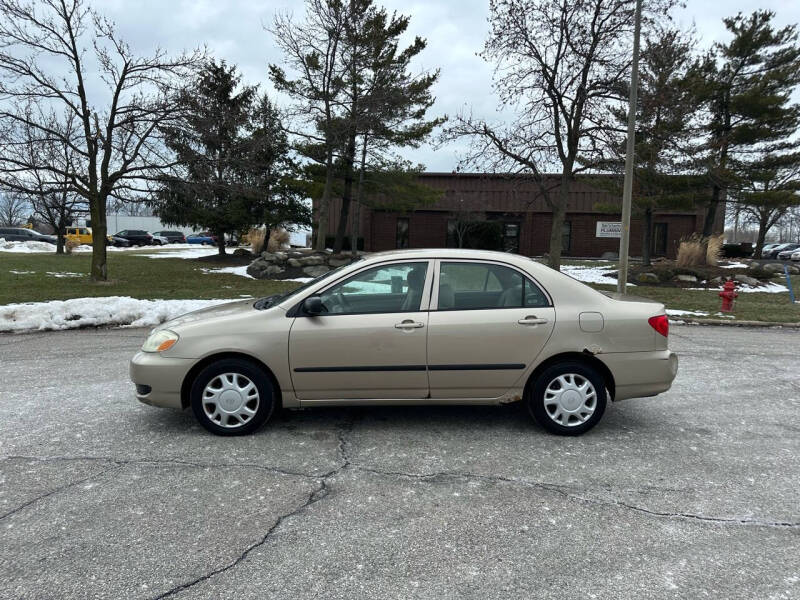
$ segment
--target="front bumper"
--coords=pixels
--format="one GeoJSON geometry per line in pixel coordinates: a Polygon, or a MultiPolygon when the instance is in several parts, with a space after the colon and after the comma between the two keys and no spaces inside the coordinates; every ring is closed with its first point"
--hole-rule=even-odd
{"type": "Polygon", "coordinates": [[[148,353],[139,351],[131,360],[129,369],[131,381],[136,385],[136,397],[139,401],[152,406],[176,408],[183,408],[181,393],[182,383],[195,361],[191,359],[171,358],[163,356],[158,353],[148,353]]]}
{"type": "Polygon", "coordinates": [[[678,368],[678,358],[676,354],[668,350],[661,351],[599,354],[595,356],[607,365],[615,380],[615,391],[614,400],[621,400],[630,398],[654,396],[669,390],[677,374],[678,368]]]}

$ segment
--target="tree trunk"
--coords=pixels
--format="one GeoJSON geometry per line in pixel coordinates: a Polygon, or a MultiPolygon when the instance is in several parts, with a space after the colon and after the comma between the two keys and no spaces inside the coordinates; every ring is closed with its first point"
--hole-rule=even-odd
{"type": "Polygon", "coordinates": [[[651,266],[652,231],[653,227],[653,209],[649,206],[645,208],[643,219],[642,254],[642,266],[651,266]]]}
{"type": "Polygon", "coordinates": [[[355,134],[352,134],[348,140],[347,151],[345,158],[345,169],[344,188],[342,198],[342,202],[334,246],[334,253],[338,253],[342,251],[348,223],[353,184],[353,168],[355,153],[355,134]]]}
{"type": "Polygon", "coordinates": [[[64,237],[63,233],[59,230],[56,235],[57,239],[56,250],[56,254],[59,255],[64,254],[64,237]]]}
{"type": "Polygon", "coordinates": [[[549,248],[549,254],[548,265],[555,270],[560,270],[562,250],[562,245],[563,227],[565,216],[565,212],[571,179],[568,175],[562,173],[561,183],[556,201],[552,207],[552,223],[549,248]]]}
{"type": "Polygon", "coordinates": [[[333,179],[333,151],[329,148],[327,151],[326,164],[326,179],[322,197],[319,202],[319,208],[317,218],[317,231],[314,246],[315,250],[323,252],[326,248],[326,240],[328,229],[328,217],[330,198],[333,179]]]}
{"type": "Polygon", "coordinates": [[[218,255],[221,256],[226,256],[225,241],[225,231],[218,231],[214,233],[216,233],[217,237],[218,255]]]}
{"type": "Polygon", "coordinates": [[[714,222],[716,217],[717,210],[719,206],[720,202],[724,202],[726,194],[724,190],[717,184],[713,184],[712,197],[705,216],[702,236],[707,238],[713,235],[714,222]]]}
{"type": "Polygon", "coordinates": [[[356,193],[353,220],[353,225],[351,233],[351,253],[354,258],[358,255],[358,239],[360,227],[360,211],[362,198],[365,166],[368,139],[365,133],[363,139],[359,172],[359,176],[356,193]]]}
{"type": "Polygon", "coordinates": [[[761,252],[763,247],[767,232],[767,224],[764,219],[760,219],[757,237],[756,246],[754,250],[753,258],[758,259],[762,258],[761,252]]]}
{"type": "Polygon", "coordinates": [[[107,280],[107,253],[106,249],[107,243],[106,196],[99,194],[89,200],[92,225],[93,240],[91,270],[91,280],[97,282],[107,280]]]}

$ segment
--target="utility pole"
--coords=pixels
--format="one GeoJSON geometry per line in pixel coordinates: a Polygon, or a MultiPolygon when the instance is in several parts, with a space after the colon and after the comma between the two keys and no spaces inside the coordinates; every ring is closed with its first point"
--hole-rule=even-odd
{"type": "Polygon", "coordinates": [[[632,68],[629,101],[628,126],[626,145],[626,152],[621,231],[619,257],[619,266],[617,291],[622,294],[626,294],[628,266],[633,175],[635,144],[636,109],[637,101],[639,49],[641,22],[642,0],[636,1],[632,68]]]}

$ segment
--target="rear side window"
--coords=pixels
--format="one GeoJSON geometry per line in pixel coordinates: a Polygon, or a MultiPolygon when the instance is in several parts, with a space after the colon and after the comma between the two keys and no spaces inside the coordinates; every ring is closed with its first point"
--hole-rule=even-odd
{"type": "Polygon", "coordinates": [[[505,266],[488,263],[444,262],[440,266],[438,310],[472,310],[498,308],[527,308],[548,306],[549,302],[546,296],[537,285],[517,271],[505,266]]]}

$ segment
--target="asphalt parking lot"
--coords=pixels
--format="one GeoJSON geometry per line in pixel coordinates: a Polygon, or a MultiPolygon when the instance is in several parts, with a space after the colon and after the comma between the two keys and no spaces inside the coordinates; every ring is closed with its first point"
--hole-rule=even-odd
{"type": "Polygon", "coordinates": [[[678,379],[668,395],[613,404],[598,428],[578,439],[545,435],[516,407],[429,407],[326,409],[284,412],[253,437],[215,438],[196,425],[191,415],[137,404],[127,377],[127,361],[141,343],[144,330],[100,330],[0,336],[0,598],[22,598],[800,598],[800,333],[795,331],[687,326],[672,328],[671,343],[682,359],[678,379]]]}

